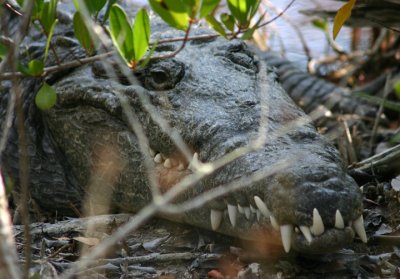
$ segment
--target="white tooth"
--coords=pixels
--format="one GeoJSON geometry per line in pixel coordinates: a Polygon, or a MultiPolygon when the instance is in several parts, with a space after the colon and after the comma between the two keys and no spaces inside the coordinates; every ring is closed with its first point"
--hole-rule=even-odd
{"type": "Polygon", "coordinates": [[[339,210],[337,208],[335,216],[335,228],[340,229],[344,229],[344,221],[342,216],[339,210]]]}
{"type": "Polygon", "coordinates": [[[192,170],[193,172],[194,170],[193,164],[194,165],[198,164],[199,160],[198,159],[198,154],[199,153],[195,152],[191,161],[188,166],[188,169],[192,170]]]}
{"type": "Polygon", "coordinates": [[[154,162],[157,163],[162,163],[163,161],[162,157],[160,153],[157,153],[154,158],[154,162]]]}
{"type": "Polygon", "coordinates": [[[310,231],[309,227],[305,226],[299,226],[299,228],[302,233],[308,242],[311,243],[312,239],[311,231],[310,231]]]}
{"type": "Polygon", "coordinates": [[[277,222],[276,218],[272,215],[270,215],[270,221],[273,228],[277,231],[281,230],[280,229],[279,223],[277,222]]]}
{"type": "Polygon", "coordinates": [[[256,213],[256,209],[250,204],[250,210],[252,213],[256,213]]]}
{"type": "Polygon", "coordinates": [[[229,204],[227,205],[229,218],[232,226],[235,227],[236,223],[237,215],[237,207],[235,205],[231,205],[229,204]]]}
{"type": "Polygon", "coordinates": [[[260,210],[257,210],[256,213],[257,220],[259,223],[261,218],[261,214],[260,210]]]}
{"type": "Polygon", "coordinates": [[[298,232],[300,232],[298,227],[296,225],[294,228],[295,233],[298,234],[300,233],[298,232]]]}
{"type": "Polygon", "coordinates": [[[313,214],[313,224],[311,228],[310,228],[312,233],[317,236],[323,234],[324,230],[324,225],[321,217],[317,209],[315,208],[314,207],[313,214]]]}
{"type": "Polygon", "coordinates": [[[260,211],[264,216],[268,218],[270,215],[270,211],[268,209],[266,205],[260,197],[256,196],[254,196],[254,200],[256,205],[260,211]]]}
{"type": "Polygon", "coordinates": [[[153,151],[150,147],[149,149],[149,153],[153,158],[156,154],[155,151],[153,151]]]}
{"type": "Polygon", "coordinates": [[[223,211],[211,209],[210,217],[212,230],[214,230],[214,231],[218,229],[222,221],[223,213],[223,211]]]}
{"type": "Polygon", "coordinates": [[[238,209],[239,213],[244,214],[244,210],[242,206],[240,204],[236,205],[238,206],[238,209]]]}
{"type": "Polygon", "coordinates": [[[290,250],[291,246],[291,240],[293,232],[293,225],[289,224],[284,225],[280,226],[280,230],[282,242],[285,251],[287,254],[290,250]]]}
{"type": "Polygon", "coordinates": [[[249,207],[245,206],[244,208],[243,206],[245,217],[249,220],[250,219],[251,211],[249,207]]]}
{"type": "Polygon", "coordinates": [[[364,226],[363,216],[361,215],[360,217],[353,221],[353,227],[355,231],[360,238],[364,243],[367,243],[367,237],[364,226]]]}
{"type": "Polygon", "coordinates": [[[165,160],[163,165],[164,167],[169,169],[173,167],[171,166],[173,166],[171,161],[169,158],[165,160]]]}
{"type": "Polygon", "coordinates": [[[178,171],[183,171],[185,168],[184,164],[181,162],[180,162],[177,168],[178,171]]]}

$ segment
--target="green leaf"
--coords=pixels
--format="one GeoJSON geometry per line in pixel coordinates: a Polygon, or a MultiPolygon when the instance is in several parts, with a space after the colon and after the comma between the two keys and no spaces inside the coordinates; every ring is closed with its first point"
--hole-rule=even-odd
{"type": "Polygon", "coordinates": [[[139,67],[144,68],[149,62],[152,56],[158,45],[159,41],[159,39],[157,39],[153,44],[150,50],[145,59],[141,59],[143,60],[141,61],[139,67]]]}
{"type": "MultiPolygon", "coordinates": [[[[36,19],[40,19],[40,12],[42,11],[43,7],[44,0],[35,0],[35,2],[33,6],[31,18],[32,18],[32,21],[36,19]]],[[[27,1],[23,0],[17,0],[18,5],[22,8],[24,8],[25,2],[27,1]]]]}
{"type": "Polygon", "coordinates": [[[5,46],[3,45],[5,44],[0,43],[0,59],[2,59],[7,55],[8,51],[7,47],[5,46]]]}
{"type": "Polygon", "coordinates": [[[80,11],[79,0],[72,0],[74,6],[76,11],[80,11]]]}
{"type": "Polygon", "coordinates": [[[24,65],[22,63],[18,62],[18,66],[17,67],[18,71],[24,74],[25,75],[30,75],[28,68],[24,65]]]}
{"type": "Polygon", "coordinates": [[[43,6],[40,12],[40,21],[47,35],[50,33],[50,30],[56,19],[56,12],[58,0],[51,0],[43,3],[43,6]]]}
{"type": "Polygon", "coordinates": [[[389,141],[389,142],[393,144],[397,144],[400,143],[400,133],[398,133],[394,135],[389,141]]]}
{"type": "Polygon", "coordinates": [[[208,15],[205,17],[209,25],[217,32],[221,35],[226,38],[226,33],[222,25],[211,15],[208,15]]]}
{"type": "Polygon", "coordinates": [[[261,24],[262,21],[265,15],[264,13],[258,20],[254,26],[250,28],[242,35],[241,39],[243,40],[247,40],[251,39],[253,35],[255,30],[258,29],[261,24]]]}
{"type": "Polygon", "coordinates": [[[40,272],[37,272],[35,273],[28,278],[30,279],[40,279],[41,277],[40,272]]]}
{"type": "Polygon", "coordinates": [[[186,30],[188,26],[189,21],[189,17],[185,9],[185,5],[183,5],[181,1],[177,0],[149,0],[152,9],[167,23],[171,26],[178,29],[182,30],[186,30]]]}
{"type": "Polygon", "coordinates": [[[386,100],[380,97],[370,95],[365,93],[359,92],[355,92],[351,95],[364,100],[365,100],[370,103],[378,105],[384,104],[383,105],[384,108],[398,112],[400,112],[400,102],[390,101],[391,100],[386,100]]]}
{"type": "Polygon", "coordinates": [[[145,9],[141,9],[136,15],[134,24],[133,29],[133,39],[134,55],[134,59],[136,62],[140,60],[144,55],[148,49],[149,42],[150,36],[150,21],[147,13],[145,9]]]}
{"type": "Polygon", "coordinates": [[[241,37],[242,40],[248,40],[252,38],[254,33],[254,32],[257,28],[255,26],[251,28],[250,28],[247,30],[246,31],[241,37]]]}
{"type": "Polygon", "coordinates": [[[31,15],[32,20],[39,20],[41,19],[41,15],[42,11],[44,8],[44,0],[35,0],[35,1],[32,12],[32,17],[31,15]]]}
{"type": "MultiPolygon", "coordinates": [[[[7,196],[8,194],[12,194],[12,192],[14,188],[15,184],[12,178],[5,173],[3,173],[3,181],[7,196]]],[[[1,180],[1,176],[0,174],[0,178],[1,180]]]]}
{"type": "Polygon", "coordinates": [[[100,11],[105,5],[107,1],[108,0],[84,0],[84,4],[85,3],[88,10],[91,15],[94,15],[99,13],[100,11]]]}
{"type": "Polygon", "coordinates": [[[247,0],[246,1],[242,0],[227,0],[228,6],[229,9],[234,18],[238,19],[237,20],[241,26],[245,24],[247,20],[246,21],[247,13],[247,0]]]}
{"type": "MultiPolygon", "coordinates": [[[[83,2],[85,5],[90,15],[97,15],[107,2],[107,0],[83,0],[83,2]]],[[[80,3],[79,0],[73,0],[73,3],[75,7],[75,10],[81,12],[79,4],[80,3]]],[[[116,2],[115,0],[113,4],[116,2]]]]}
{"type": "Polygon", "coordinates": [[[33,59],[28,64],[28,69],[27,73],[32,76],[39,76],[43,73],[44,65],[41,60],[33,59]]]}
{"type": "Polygon", "coordinates": [[[312,22],[313,26],[322,30],[323,31],[327,31],[328,28],[327,21],[322,19],[316,19],[312,20],[312,22]]]}
{"type": "Polygon", "coordinates": [[[73,25],[75,37],[77,38],[81,45],[85,50],[87,54],[92,55],[95,49],[95,45],[92,39],[89,31],[83,19],[83,17],[79,11],[78,11],[74,14],[73,21],[73,25]]]}
{"type": "Polygon", "coordinates": [[[220,2],[222,0],[203,0],[202,3],[200,10],[200,18],[203,18],[211,13],[217,6],[220,2]]]}
{"type": "Polygon", "coordinates": [[[112,40],[119,53],[126,62],[128,63],[134,59],[133,34],[132,29],[127,16],[124,10],[118,5],[114,4],[111,8],[109,18],[110,23],[109,27],[112,40]]]}
{"type": "Polygon", "coordinates": [[[45,48],[45,50],[44,63],[43,61],[44,65],[48,56],[49,49],[50,47],[51,39],[54,33],[55,28],[56,24],[57,26],[58,20],[57,18],[53,23],[48,34],[45,48]]]}
{"type": "Polygon", "coordinates": [[[232,32],[234,31],[235,24],[235,20],[233,16],[226,13],[222,13],[220,16],[220,19],[228,30],[232,32]]]}
{"type": "Polygon", "coordinates": [[[395,93],[398,99],[400,99],[400,80],[399,80],[394,83],[394,87],[395,93]]]}
{"type": "Polygon", "coordinates": [[[103,21],[102,23],[105,24],[106,20],[109,18],[109,14],[112,6],[118,1],[116,0],[109,0],[107,3],[107,5],[103,21]]]}
{"type": "Polygon", "coordinates": [[[182,4],[185,8],[187,14],[190,18],[194,19],[197,17],[201,2],[201,0],[181,0],[182,4]]]}
{"type": "Polygon", "coordinates": [[[356,1],[357,0],[349,0],[349,2],[343,5],[338,11],[334,19],[333,30],[333,38],[335,39],[337,36],[341,28],[344,24],[345,22],[351,15],[352,10],[356,1]]]}
{"type": "Polygon", "coordinates": [[[39,90],[35,98],[35,102],[37,107],[42,110],[48,110],[52,108],[56,103],[57,99],[57,95],[56,92],[53,87],[52,87],[45,82],[44,82],[40,89],[39,90]]]}
{"type": "Polygon", "coordinates": [[[258,8],[261,2],[261,0],[247,0],[248,13],[247,14],[247,20],[250,21],[254,16],[258,10],[258,8]]]}

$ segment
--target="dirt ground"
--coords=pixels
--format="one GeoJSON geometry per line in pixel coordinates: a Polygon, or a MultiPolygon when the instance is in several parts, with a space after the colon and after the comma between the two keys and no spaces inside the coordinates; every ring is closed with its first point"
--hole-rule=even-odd
{"type": "MultiPolygon", "coordinates": [[[[277,233],[272,232],[257,243],[246,242],[226,236],[185,225],[154,218],[113,247],[113,251],[93,263],[92,267],[77,274],[75,278],[400,278],[400,238],[399,234],[400,212],[399,192],[390,187],[389,182],[367,184],[362,188],[365,194],[364,205],[365,224],[369,240],[366,245],[356,238],[353,244],[332,254],[320,255],[302,255],[292,252],[288,254],[284,253],[277,233]]],[[[109,237],[120,225],[129,220],[130,215],[121,214],[94,217],[86,219],[70,219],[53,223],[35,223],[31,225],[31,233],[33,240],[31,247],[32,257],[31,274],[40,274],[42,278],[55,278],[70,266],[72,262],[79,261],[79,256],[91,250],[102,240],[109,237]]],[[[20,260],[24,259],[23,226],[15,226],[15,233],[20,260]]]]}

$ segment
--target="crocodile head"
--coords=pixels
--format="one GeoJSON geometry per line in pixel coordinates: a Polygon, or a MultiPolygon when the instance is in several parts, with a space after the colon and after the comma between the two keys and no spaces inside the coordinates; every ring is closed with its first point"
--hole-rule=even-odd
{"type": "MultiPolygon", "coordinates": [[[[219,38],[191,42],[175,57],[150,63],[146,68],[124,76],[113,70],[113,64],[106,61],[80,67],[54,83],[58,96],[58,105],[45,114],[45,120],[58,147],[63,153],[80,185],[88,185],[100,149],[113,147],[120,161],[124,162],[120,171],[110,187],[111,205],[123,211],[137,211],[153,199],[148,177],[152,178],[163,193],[190,175],[205,172],[204,178],[180,195],[174,202],[187,204],[201,195],[222,192],[175,218],[196,226],[243,238],[253,238],[252,232],[273,228],[280,232],[284,249],[287,253],[291,248],[306,253],[324,253],[341,247],[353,240],[355,233],[365,242],[366,238],[362,217],[362,199],[358,186],[346,173],[335,148],[315,130],[307,116],[294,104],[276,81],[274,73],[268,70],[240,41],[229,42],[219,38]],[[212,163],[237,150],[249,149],[234,160],[211,171],[212,163]],[[139,137],[132,129],[132,119],[140,123],[147,140],[140,148],[139,137]],[[132,113],[125,113],[121,107],[121,96],[129,103],[132,113]],[[187,148],[185,152],[177,141],[172,140],[178,134],[187,148]]],[[[180,44],[172,43],[156,50],[155,56],[176,50],[180,44]]]]}
{"type": "MultiPolygon", "coordinates": [[[[151,180],[163,192],[173,189],[176,184],[204,172],[204,177],[176,198],[175,202],[195,206],[194,210],[167,217],[197,226],[246,239],[254,237],[253,232],[267,232],[271,227],[281,234],[284,250],[288,252],[291,248],[306,253],[322,253],[339,248],[352,241],[356,233],[366,242],[362,219],[362,198],[356,183],[346,174],[337,152],[329,142],[315,131],[306,115],[296,106],[277,83],[274,73],[268,70],[242,43],[235,41],[228,42],[220,38],[188,42],[183,50],[175,57],[150,63],[145,69],[123,75],[114,70],[114,64],[109,61],[82,66],[72,71],[64,71],[47,80],[57,90],[58,102],[54,108],[44,113],[38,112],[31,100],[39,86],[34,80],[23,80],[28,133],[30,162],[30,194],[45,209],[65,213],[73,205],[83,204],[84,192],[89,188],[89,196],[105,196],[91,202],[108,201],[112,207],[121,211],[138,211],[152,200],[151,180]],[[227,155],[237,158],[212,170],[212,164],[227,155]],[[134,132],[132,125],[135,121],[141,124],[145,138],[134,132]],[[126,99],[133,113],[122,110],[121,96],[126,99]],[[206,194],[205,202],[201,203],[198,198],[206,194]],[[181,142],[170,140],[180,135],[181,142]],[[239,157],[235,155],[247,148],[239,157]]],[[[18,160],[17,133],[12,130],[7,148],[2,158],[2,171],[18,176],[18,160]]],[[[77,42],[58,38],[55,43],[60,61],[82,56],[77,42]]],[[[40,58],[46,42],[30,36],[30,57],[40,58]]],[[[157,49],[155,55],[169,53],[179,48],[179,43],[171,43],[157,49]]],[[[54,34],[70,34],[71,24],[67,19],[56,27],[65,29],[54,34]]],[[[7,94],[2,94],[0,118],[4,119],[7,94]]],[[[161,35],[176,37],[177,33],[164,29],[161,35]]]]}

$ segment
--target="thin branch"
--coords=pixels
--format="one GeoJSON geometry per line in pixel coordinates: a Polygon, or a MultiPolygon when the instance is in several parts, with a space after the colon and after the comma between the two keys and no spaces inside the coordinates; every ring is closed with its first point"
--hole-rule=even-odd
{"type": "Polygon", "coordinates": [[[293,29],[296,33],[299,38],[303,48],[303,50],[309,62],[311,60],[311,56],[310,51],[307,45],[306,39],[304,38],[303,34],[296,24],[288,17],[285,13],[289,7],[293,4],[295,0],[293,0],[285,9],[279,12],[278,8],[277,8],[271,4],[269,4],[267,0],[265,4],[266,5],[271,9],[275,10],[275,12],[279,14],[274,18],[268,21],[268,23],[269,23],[275,20],[280,17],[287,21],[287,22],[293,29]]]}
{"type": "Polygon", "coordinates": [[[153,57],[152,56],[151,60],[157,60],[170,58],[176,56],[179,52],[183,50],[186,45],[186,44],[188,40],[189,35],[192,23],[193,22],[189,22],[188,28],[185,31],[185,35],[181,45],[178,49],[171,53],[170,54],[153,57]]]}
{"type": "MultiPolygon", "coordinates": [[[[29,271],[31,260],[31,237],[29,231],[28,193],[29,179],[29,169],[28,146],[25,123],[21,86],[20,78],[13,76],[12,80],[12,88],[10,94],[14,94],[15,96],[16,124],[18,132],[19,158],[19,171],[21,195],[20,205],[21,207],[22,222],[25,227],[24,235],[25,239],[25,245],[24,249],[25,253],[25,263],[23,273],[23,278],[29,278],[29,271]]],[[[34,1],[26,1],[24,5],[25,12],[19,30],[15,36],[14,42],[18,46],[25,36],[27,32],[31,17],[32,9],[33,11],[34,1]]],[[[17,63],[18,55],[15,51],[17,49],[11,48],[6,59],[10,69],[15,72],[17,68],[17,63]]],[[[11,117],[11,114],[7,116],[11,117]]]]}
{"type": "MultiPolygon", "coordinates": [[[[114,53],[116,52],[112,51],[110,52],[104,53],[90,57],[84,58],[79,60],[75,60],[67,63],[54,66],[46,67],[40,77],[44,77],[52,73],[69,69],[84,65],[89,63],[103,59],[111,55],[116,54],[114,53]]],[[[19,77],[17,78],[26,77],[23,73],[14,71],[16,72],[7,72],[3,74],[0,75],[0,80],[8,80],[14,77],[19,77]]]]}
{"type": "Polygon", "coordinates": [[[379,107],[375,120],[369,143],[369,154],[372,154],[373,146],[377,132],[378,126],[380,122],[380,119],[382,115],[385,102],[385,101],[391,90],[390,86],[391,72],[389,72],[386,78],[386,82],[385,84],[384,91],[383,100],[379,107]]]}
{"type": "Polygon", "coordinates": [[[0,270],[2,278],[19,279],[21,276],[18,264],[18,259],[16,251],[14,236],[13,235],[12,224],[9,212],[6,190],[6,186],[4,185],[2,176],[0,171],[0,270]]]}
{"type": "Polygon", "coordinates": [[[292,5],[295,1],[296,0],[292,0],[281,12],[271,19],[264,23],[259,26],[260,27],[262,27],[268,25],[276,20],[286,13],[286,12],[292,5]]]}

